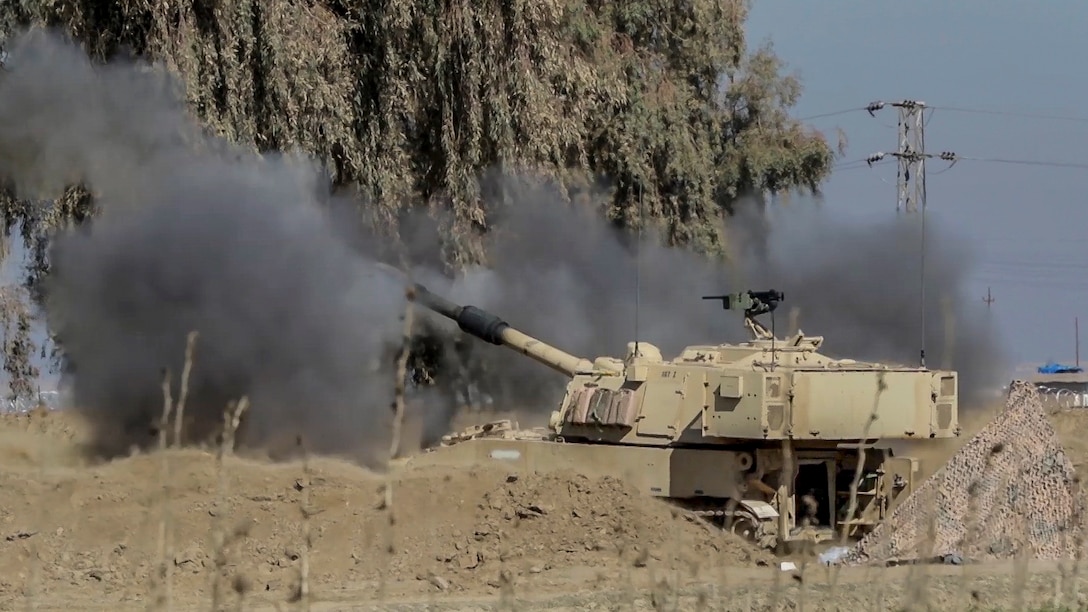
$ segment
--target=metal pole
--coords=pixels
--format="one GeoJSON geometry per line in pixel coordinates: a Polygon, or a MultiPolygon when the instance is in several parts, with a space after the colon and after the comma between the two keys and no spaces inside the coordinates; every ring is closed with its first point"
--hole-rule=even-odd
{"type": "Polygon", "coordinates": [[[904,100],[890,104],[898,109],[898,149],[895,154],[899,161],[899,167],[897,175],[897,212],[904,209],[908,214],[920,208],[925,209],[925,162],[926,158],[924,134],[926,105],[924,101],[904,100]]]}

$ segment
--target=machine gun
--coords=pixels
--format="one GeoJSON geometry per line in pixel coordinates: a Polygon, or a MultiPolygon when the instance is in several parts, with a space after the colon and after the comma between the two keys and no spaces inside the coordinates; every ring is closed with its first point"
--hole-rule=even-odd
{"type": "Polygon", "coordinates": [[[784,293],[772,289],[763,291],[752,291],[710,296],[703,296],[703,300],[720,300],[724,310],[743,310],[745,325],[757,340],[774,340],[773,333],[760,323],[755,317],[773,312],[784,299],[784,293]]]}

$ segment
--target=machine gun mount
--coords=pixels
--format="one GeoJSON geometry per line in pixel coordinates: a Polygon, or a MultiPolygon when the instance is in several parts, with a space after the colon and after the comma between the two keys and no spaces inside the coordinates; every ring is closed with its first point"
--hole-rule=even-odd
{"type": "Polygon", "coordinates": [[[763,291],[749,291],[730,294],[703,296],[703,300],[720,300],[724,310],[743,310],[744,317],[746,326],[757,340],[774,340],[773,332],[759,322],[755,317],[769,313],[773,313],[784,299],[784,293],[772,289],[763,291]]]}

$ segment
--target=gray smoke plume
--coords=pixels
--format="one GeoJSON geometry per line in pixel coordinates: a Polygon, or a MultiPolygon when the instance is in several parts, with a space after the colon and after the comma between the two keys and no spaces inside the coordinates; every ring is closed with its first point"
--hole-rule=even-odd
{"type": "MultiPolygon", "coordinates": [[[[63,186],[81,182],[90,187],[102,212],[89,226],[55,237],[45,305],[49,324],[64,345],[76,405],[98,424],[100,452],[113,453],[151,441],[148,430],[161,412],[160,368],[170,367],[177,389],[187,333],[199,331],[188,409],[192,439],[214,432],[226,403],[247,393],[253,407],[240,443],[274,449],[303,433],[313,449],[372,459],[375,439],[384,438],[393,388],[393,362],[404,306],[403,282],[373,266],[377,254],[391,247],[375,236],[350,236],[328,216],[338,205],[321,170],[301,157],[253,154],[208,135],[189,119],[184,104],[163,76],[134,64],[93,65],[79,49],[50,34],[35,32],[15,40],[0,85],[0,171],[25,196],[55,195],[63,186]]],[[[744,253],[740,270],[710,262],[688,251],[667,248],[649,231],[640,243],[611,226],[598,209],[564,203],[559,194],[531,181],[495,175],[484,180],[489,210],[488,265],[449,279],[438,273],[437,220],[415,217],[402,228],[415,279],[457,301],[487,308],[527,333],[580,356],[623,355],[629,341],[652,342],[669,358],[684,346],[744,339],[740,316],[700,296],[749,289],[774,288],[786,292],[786,307],[799,306],[804,330],[826,336],[828,354],[912,362],[918,352],[915,239],[909,224],[856,230],[795,210],[769,226],[732,218],[730,226],[767,250],[744,253]]],[[[417,396],[426,412],[425,443],[442,433],[470,387],[490,393],[500,408],[536,412],[555,407],[567,380],[556,372],[504,349],[453,333],[432,349],[441,361],[436,384],[417,396]]],[[[930,231],[928,363],[944,366],[944,319],[937,299],[947,293],[956,315],[950,366],[959,368],[969,389],[989,371],[996,344],[960,295],[969,260],[960,258],[951,239],[936,229],[930,231]]],[[[419,322],[431,329],[454,331],[450,322],[425,313],[419,322]]]]}
{"type": "MultiPolygon", "coordinates": [[[[637,250],[635,238],[609,223],[600,209],[567,202],[552,186],[519,177],[493,175],[486,180],[490,218],[494,228],[485,240],[489,259],[488,266],[468,270],[451,283],[435,284],[454,301],[484,307],[520,330],[568,352],[591,360],[598,356],[624,357],[628,343],[638,340],[653,343],[669,356],[688,344],[742,339],[743,329],[739,314],[723,313],[719,302],[703,301],[700,296],[729,291],[731,271],[690,251],[663,247],[657,235],[647,232],[637,250]]],[[[472,379],[504,409],[533,411],[557,408],[566,379],[542,365],[503,348],[471,340],[468,363],[461,363],[472,379]]],[[[604,202],[600,194],[588,194],[589,199],[604,202]]]]}
{"type": "MultiPolygon", "coordinates": [[[[797,307],[799,327],[807,333],[825,336],[824,353],[917,366],[924,346],[927,368],[952,368],[959,372],[961,407],[969,410],[992,397],[991,390],[1000,385],[1009,365],[1000,336],[978,297],[967,293],[967,280],[975,262],[968,244],[950,232],[933,211],[926,212],[924,272],[925,306],[921,307],[923,275],[923,231],[920,214],[889,217],[887,221],[871,225],[854,224],[832,219],[816,208],[791,207],[768,219],[749,206],[734,219],[732,234],[741,245],[747,282],[779,288],[785,293],[784,311],[797,307]],[[923,345],[923,312],[925,329],[923,345]]],[[[788,314],[777,319],[788,324],[788,314]]]]}
{"type": "Polygon", "coordinates": [[[183,104],[162,75],[135,64],[94,65],[77,47],[52,34],[36,30],[17,39],[9,49],[8,70],[0,76],[0,169],[23,196],[55,195],[66,184],[84,183],[91,189],[102,212],[87,228],[57,236],[50,255],[52,268],[46,289],[48,324],[61,340],[69,363],[74,402],[99,426],[99,451],[110,454],[150,442],[148,429],[162,411],[161,368],[171,368],[176,399],[187,333],[199,332],[190,386],[188,434],[197,439],[214,431],[228,402],[248,393],[253,409],[240,442],[271,447],[293,444],[296,433],[305,435],[310,449],[358,454],[368,437],[382,433],[392,394],[391,360],[383,358],[397,338],[404,301],[403,287],[335,235],[325,212],[330,203],[327,182],[317,167],[287,155],[257,156],[202,132],[187,116],[183,104]]]}
{"type": "MultiPolygon", "coordinates": [[[[794,206],[771,219],[754,200],[744,200],[728,223],[730,242],[739,264],[736,268],[709,262],[690,251],[661,247],[658,235],[645,235],[638,253],[631,238],[609,224],[600,212],[562,204],[562,198],[545,188],[502,177],[503,198],[492,199],[496,229],[487,242],[494,263],[486,269],[470,270],[447,289],[454,301],[471,302],[495,312],[517,328],[572,353],[590,358],[600,355],[624,356],[627,343],[637,339],[657,345],[667,359],[689,344],[710,344],[748,339],[739,313],[722,312],[719,303],[700,300],[701,296],[754,289],[778,289],[787,297],[773,318],[762,318],[781,338],[790,332],[790,308],[798,308],[801,330],[825,337],[824,352],[832,356],[918,365],[921,346],[919,229],[918,216],[898,218],[873,226],[857,226],[836,220],[814,207],[794,206]]],[[[999,337],[974,298],[964,293],[972,262],[968,248],[933,221],[926,236],[926,366],[958,369],[961,377],[961,399],[966,410],[984,400],[1006,367],[999,337]]],[[[468,367],[503,407],[530,410],[553,410],[562,396],[564,377],[500,347],[476,343],[468,367]]]]}

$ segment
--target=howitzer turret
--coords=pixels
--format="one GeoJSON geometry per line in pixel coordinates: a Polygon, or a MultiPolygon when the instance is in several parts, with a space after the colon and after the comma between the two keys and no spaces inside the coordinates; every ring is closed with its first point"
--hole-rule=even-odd
{"type": "Polygon", "coordinates": [[[656,345],[630,341],[624,358],[599,357],[592,361],[569,354],[515,329],[500,318],[474,306],[459,306],[416,284],[416,301],[456,322],[461,330],[489,343],[509,347],[569,377],[565,395],[544,430],[519,430],[511,421],[492,423],[445,437],[441,447],[412,460],[416,463],[473,464],[501,461],[533,470],[557,469],[626,478],[650,494],[671,500],[707,517],[722,517],[730,528],[767,545],[841,531],[859,537],[880,523],[914,489],[919,460],[896,456],[881,441],[947,438],[959,435],[956,372],[832,358],[818,352],[824,339],[799,333],[781,340],[755,318],[772,312],[786,296],[778,291],[751,291],[703,298],[721,301],[725,310],[740,311],[753,338],[749,342],[687,346],[674,359],[664,359],[656,345]],[[855,515],[844,516],[857,470],[862,474],[855,515]],[[796,504],[798,493],[809,499],[807,517],[796,504]]]}

